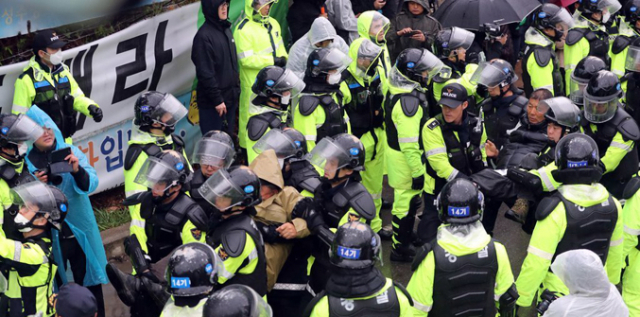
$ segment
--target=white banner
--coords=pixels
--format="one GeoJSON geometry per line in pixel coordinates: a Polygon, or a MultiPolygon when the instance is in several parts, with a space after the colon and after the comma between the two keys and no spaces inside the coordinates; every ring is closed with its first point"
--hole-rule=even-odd
{"type": "MultiPolygon", "coordinates": [[[[197,30],[199,3],[194,3],[140,22],[126,29],[94,42],[62,52],[66,63],[86,96],[94,100],[103,109],[104,117],[102,123],[96,123],[90,118],[80,117],[78,131],[73,135],[74,142],[87,156],[91,164],[97,171],[100,182],[97,192],[120,185],[124,182],[123,169],[124,158],[128,145],[135,102],[140,93],[150,90],[173,93],[188,107],[192,85],[195,77],[195,68],[190,59],[192,42],[197,30]]],[[[4,113],[11,113],[15,81],[23,71],[28,62],[0,67],[0,110],[4,113]]],[[[192,144],[200,133],[198,128],[190,126],[185,118],[178,125],[176,132],[182,136],[187,143],[187,151],[191,150],[192,144]]]]}

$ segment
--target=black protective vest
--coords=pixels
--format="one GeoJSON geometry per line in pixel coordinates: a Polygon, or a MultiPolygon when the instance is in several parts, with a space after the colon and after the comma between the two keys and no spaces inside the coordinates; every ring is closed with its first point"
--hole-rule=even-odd
{"type": "Polygon", "coordinates": [[[598,255],[602,261],[602,263],[606,263],[607,257],[612,235],[618,220],[618,214],[616,205],[612,196],[602,203],[589,207],[585,207],[579,206],[563,197],[559,192],[555,194],[563,201],[566,212],[567,226],[563,237],[560,241],[556,249],[552,262],[555,260],[556,256],[570,250],[585,249],[592,251],[598,255]]]}
{"type": "Polygon", "coordinates": [[[392,283],[391,286],[382,293],[377,296],[367,299],[358,300],[338,298],[327,294],[329,310],[329,317],[354,317],[358,316],[385,317],[400,317],[401,309],[398,298],[394,285],[392,283]]]}
{"type": "MultiPolygon", "coordinates": [[[[423,114],[420,120],[420,125],[421,129],[428,119],[427,104],[427,95],[415,90],[410,93],[406,93],[397,95],[389,95],[389,98],[386,98],[384,109],[385,115],[385,127],[388,146],[397,151],[400,151],[398,136],[398,133],[395,124],[392,119],[392,112],[396,104],[400,101],[401,110],[408,116],[417,113],[417,109],[414,110],[416,104],[423,109],[423,114]]],[[[420,133],[419,140],[420,149],[423,147],[422,140],[422,133],[420,133]]]]}
{"type": "Polygon", "coordinates": [[[156,143],[138,144],[130,144],[128,148],[125,156],[124,169],[128,171],[132,168],[141,153],[144,152],[148,157],[157,156],[162,153],[163,150],[174,150],[180,153],[183,153],[184,147],[184,142],[182,138],[174,134],[175,135],[171,135],[173,143],[168,143],[161,145],[156,143]]]}
{"type": "MultiPolygon", "coordinates": [[[[0,178],[6,182],[9,188],[13,188],[36,180],[34,176],[29,171],[25,163],[21,173],[17,173],[14,166],[9,163],[4,163],[6,164],[0,167],[0,178]]],[[[8,208],[4,208],[4,223],[2,224],[2,228],[8,238],[12,240],[16,240],[20,241],[24,238],[21,232],[20,233],[15,225],[14,219],[19,210],[18,205],[13,204],[8,208]]]]}
{"type": "MultiPolygon", "coordinates": [[[[300,112],[302,115],[309,116],[319,104],[325,112],[325,121],[317,130],[317,135],[316,142],[318,142],[325,137],[331,137],[343,133],[347,133],[348,129],[344,117],[344,110],[340,104],[341,103],[336,103],[331,94],[313,95],[308,94],[301,97],[299,102],[300,112]]],[[[339,101],[342,99],[341,94],[337,92],[339,101]]]]}
{"type": "Polygon", "coordinates": [[[476,253],[458,257],[450,254],[434,241],[433,248],[435,263],[433,298],[433,307],[428,316],[439,317],[494,317],[496,313],[494,294],[495,283],[498,270],[498,262],[493,239],[485,248],[476,253]]]}
{"type": "Polygon", "coordinates": [[[498,110],[490,98],[481,104],[484,111],[484,125],[486,129],[487,138],[495,143],[499,150],[507,142],[509,137],[507,131],[515,129],[520,121],[521,116],[525,113],[528,100],[525,96],[516,95],[515,97],[508,106],[502,106],[508,108],[498,112],[498,110]]]}
{"type": "Polygon", "coordinates": [[[553,66],[552,74],[554,94],[556,96],[565,96],[564,91],[564,86],[563,77],[560,71],[556,54],[551,45],[547,46],[543,46],[532,44],[525,44],[525,48],[524,52],[525,54],[522,65],[523,71],[523,79],[525,95],[530,96],[534,90],[531,84],[531,75],[527,67],[527,62],[531,55],[533,54],[537,64],[541,67],[546,67],[550,61],[553,66]]]}
{"type": "MultiPolygon", "coordinates": [[[[442,114],[435,116],[435,120],[426,127],[433,130],[438,126],[440,126],[448,155],[450,164],[460,172],[468,176],[485,168],[480,147],[483,131],[482,121],[468,113],[469,118],[467,128],[469,132],[469,145],[461,144],[450,125],[444,121],[442,114]]],[[[439,177],[425,158],[427,169],[427,174],[435,179],[435,193],[439,193],[442,188],[447,182],[447,180],[439,177]]]]}
{"type": "Polygon", "coordinates": [[[345,81],[349,88],[352,97],[350,103],[343,105],[350,119],[352,134],[359,138],[366,133],[376,128],[382,127],[384,122],[384,118],[382,106],[383,98],[377,93],[380,83],[380,78],[377,79],[369,85],[365,82],[365,86],[363,86],[355,79],[351,73],[347,73],[349,74],[345,81]]]}
{"type": "Polygon", "coordinates": [[[290,170],[285,178],[285,186],[292,186],[299,192],[306,190],[311,193],[314,193],[317,188],[322,185],[320,180],[320,176],[317,171],[309,161],[305,160],[290,160],[290,170]]]}
{"type": "Polygon", "coordinates": [[[622,79],[622,81],[626,81],[627,85],[626,93],[625,97],[626,101],[624,108],[628,114],[636,120],[636,122],[640,122],[640,74],[629,72],[622,79]]]}
{"type": "Polygon", "coordinates": [[[247,124],[248,136],[252,141],[257,141],[270,129],[282,128],[286,125],[282,121],[282,117],[278,113],[274,112],[266,112],[258,115],[252,116],[249,120],[247,124]]]}
{"type": "Polygon", "coordinates": [[[367,219],[366,223],[370,224],[375,215],[375,206],[371,197],[364,186],[356,180],[351,179],[345,185],[334,192],[330,197],[326,197],[328,193],[322,192],[315,194],[321,196],[322,205],[321,207],[324,211],[324,219],[326,224],[331,228],[338,228],[340,221],[352,207],[357,214],[350,216],[350,221],[356,221],[362,218],[367,219]]]}
{"type": "MultiPolygon", "coordinates": [[[[254,222],[249,215],[241,214],[219,222],[216,227],[212,229],[213,233],[211,237],[214,248],[217,248],[219,245],[224,244],[223,240],[228,233],[232,231],[242,231],[247,233],[254,241],[258,254],[258,264],[252,273],[248,274],[241,274],[236,272],[235,276],[226,282],[225,285],[231,285],[236,284],[249,286],[261,296],[264,296],[267,292],[266,258],[264,248],[264,244],[262,236],[254,222]]],[[[247,259],[238,269],[238,271],[250,263],[247,259]]],[[[224,249],[232,256],[229,250],[224,249]]]]}
{"type": "Polygon", "coordinates": [[[589,45],[589,51],[588,56],[595,56],[600,58],[608,64],[609,64],[610,60],[608,53],[609,51],[609,35],[605,31],[599,30],[596,31],[592,30],[588,27],[583,27],[579,28],[574,28],[569,31],[565,40],[567,45],[574,45],[584,37],[588,41],[589,45]]]}
{"type": "Polygon", "coordinates": [[[73,109],[74,98],[71,94],[71,86],[68,77],[61,77],[57,74],[50,76],[54,82],[54,85],[45,79],[41,81],[36,81],[33,68],[28,68],[21,76],[29,76],[34,84],[35,92],[35,97],[33,103],[49,115],[60,130],[64,138],[66,138],[74,134],[76,130],[76,119],[77,111],[73,109]]]}

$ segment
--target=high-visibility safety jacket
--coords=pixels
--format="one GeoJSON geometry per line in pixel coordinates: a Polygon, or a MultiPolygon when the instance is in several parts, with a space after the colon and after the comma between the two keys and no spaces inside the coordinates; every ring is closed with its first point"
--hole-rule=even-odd
{"type": "MultiPolygon", "coordinates": [[[[388,47],[384,38],[382,42],[378,41],[376,37],[369,34],[372,22],[376,11],[366,11],[361,13],[357,20],[358,35],[362,38],[370,39],[374,43],[381,47],[382,49],[380,60],[378,64],[378,71],[382,85],[382,91],[384,95],[388,92],[388,77],[394,65],[391,61],[388,47]]],[[[385,38],[389,28],[386,27],[385,38]]]]}
{"type": "Polygon", "coordinates": [[[176,306],[173,296],[167,301],[164,307],[160,316],[161,317],[177,317],[198,316],[202,316],[204,306],[208,298],[208,297],[201,299],[194,307],[188,306],[176,306]]]}
{"type": "Polygon", "coordinates": [[[320,140],[325,137],[332,137],[338,134],[345,133],[351,133],[349,121],[349,117],[343,107],[344,97],[343,88],[328,90],[326,93],[312,87],[320,87],[310,83],[305,89],[305,92],[301,94],[297,105],[293,111],[293,127],[304,135],[307,142],[307,148],[310,152],[320,140]]]}
{"type": "Polygon", "coordinates": [[[600,58],[607,63],[609,62],[609,36],[604,26],[595,24],[581,15],[575,19],[577,24],[568,31],[565,41],[564,52],[565,76],[565,87],[569,87],[570,83],[571,73],[582,59],[587,56],[595,56],[600,58]]]}
{"type": "Polygon", "coordinates": [[[523,73],[524,91],[527,96],[537,89],[547,89],[556,96],[564,96],[565,93],[563,79],[560,70],[557,57],[555,53],[555,43],[535,28],[529,28],[525,34],[525,47],[522,65],[523,73]]]}
{"type": "Polygon", "coordinates": [[[620,78],[625,75],[626,70],[625,67],[626,58],[629,46],[640,34],[629,26],[627,22],[621,20],[619,31],[619,34],[616,34],[614,39],[611,43],[608,54],[611,61],[611,71],[620,78]]]}
{"type": "Polygon", "coordinates": [[[239,65],[239,71],[241,90],[239,109],[239,141],[241,147],[246,148],[246,127],[248,120],[248,108],[251,102],[252,89],[251,88],[260,70],[267,66],[274,65],[274,59],[277,57],[287,57],[288,55],[282,37],[281,29],[279,23],[272,17],[263,17],[257,12],[252,7],[253,0],[245,0],[245,16],[239,23],[233,34],[233,37],[235,41],[239,65]]]}
{"type": "Polygon", "coordinates": [[[44,111],[51,117],[62,132],[65,138],[73,135],[76,129],[76,111],[90,117],[89,108],[90,104],[98,106],[96,102],[86,97],[71,74],[67,65],[61,64],[56,70],[51,70],[45,65],[36,60],[35,56],[30,59],[29,63],[22,73],[16,81],[12,110],[14,114],[26,113],[32,105],[36,105],[44,111]]]}
{"type": "Polygon", "coordinates": [[[626,202],[623,210],[624,228],[624,234],[623,257],[626,261],[626,268],[622,280],[622,295],[630,313],[629,317],[640,317],[640,243],[639,245],[640,231],[640,197],[638,189],[640,189],[640,179],[636,179],[631,181],[625,190],[625,196],[626,202]]]}
{"type": "Polygon", "coordinates": [[[556,255],[569,250],[583,248],[591,249],[604,261],[607,274],[611,283],[615,284],[619,283],[623,262],[622,253],[623,233],[622,210],[620,203],[600,184],[591,185],[563,185],[558,189],[558,193],[541,201],[536,212],[537,223],[533,232],[527,251],[527,255],[516,283],[517,288],[520,295],[517,304],[524,307],[530,306],[541,284],[545,288],[558,293],[560,296],[568,294],[568,290],[562,281],[548,269],[556,255]]]}

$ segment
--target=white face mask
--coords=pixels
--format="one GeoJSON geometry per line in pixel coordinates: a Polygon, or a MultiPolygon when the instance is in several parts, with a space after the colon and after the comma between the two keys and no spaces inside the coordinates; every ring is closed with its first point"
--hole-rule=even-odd
{"type": "Polygon", "coordinates": [[[279,165],[281,169],[284,167],[284,159],[278,158],[277,160],[279,165]]]}
{"type": "Polygon", "coordinates": [[[339,73],[333,73],[335,74],[330,74],[327,79],[327,83],[331,85],[335,85],[339,83],[341,79],[341,74],[339,73]]]}
{"type": "Polygon", "coordinates": [[[280,101],[281,104],[284,105],[288,105],[290,102],[291,95],[283,95],[285,96],[281,96],[280,101]]]}
{"type": "Polygon", "coordinates": [[[62,51],[63,50],[59,50],[59,51],[53,54],[48,54],[49,56],[49,61],[50,61],[52,65],[57,65],[61,64],[63,60],[62,51]]]}
{"type": "Polygon", "coordinates": [[[23,156],[25,156],[28,150],[28,145],[23,143],[18,146],[18,155],[23,156]]]}
{"type": "Polygon", "coordinates": [[[603,12],[602,20],[602,23],[607,23],[611,16],[611,14],[607,11],[609,10],[603,12]]]}
{"type": "MultiPolygon", "coordinates": [[[[22,215],[23,214],[18,213],[14,219],[14,222],[18,225],[20,225],[24,226],[26,225],[31,221],[22,215]]],[[[23,228],[19,229],[19,231],[24,233],[29,232],[33,230],[33,228],[27,227],[28,228],[23,228]]]]}

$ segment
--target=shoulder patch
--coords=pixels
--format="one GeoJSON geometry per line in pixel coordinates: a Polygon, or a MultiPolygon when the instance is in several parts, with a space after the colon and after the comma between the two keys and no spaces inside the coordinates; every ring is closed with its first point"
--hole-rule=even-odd
{"type": "Polygon", "coordinates": [[[127,171],[131,169],[135,163],[139,156],[143,151],[142,147],[138,144],[131,144],[127,150],[125,157],[124,167],[125,171],[127,171]]]}
{"type": "Polygon", "coordinates": [[[193,238],[196,240],[200,240],[202,237],[202,230],[195,228],[190,230],[193,238]]]}
{"type": "Polygon", "coordinates": [[[535,218],[539,221],[544,219],[550,215],[551,213],[557,206],[561,201],[561,199],[555,195],[553,195],[549,197],[545,197],[539,204],[536,210],[535,218]]]}
{"type": "Polygon", "coordinates": [[[548,48],[538,47],[536,48],[535,48],[533,53],[536,63],[541,67],[546,67],[549,63],[552,57],[552,53],[550,49],[548,48]]]}
{"type": "Polygon", "coordinates": [[[432,123],[431,121],[427,126],[430,130],[434,130],[436,127],[440,126],[440,124],[438,120],[436,119],[432,119],[432,123]]]}
{"type": "Polygon", "coordinates": [[[625,187],[622,198],[627,200],[632,198],[640,188],[640,178],[636,177],[632,177],[634,178],[630,179],[625,187]]]}
{"type": "Polygon", "coordinates": [[[400,97],[400,101],[403,112],[407,117],[411,117],[415,115],[420,107],[420,99],[414,96],[410,95],[407,94],[400,97]]]}
{"type": "Polygon", "coordinates": [[[300,98],[299,103],[299,109],[300,113],[304,116],[308,116],[313,113],[319,104],[320,103],[320,99],[318,97],[309,95],[305,95],[300,98]]]}
{"type": "Polygon", "coordinates": [[[574,45],[579,41],[585,36],[587,30],[583,28],[574,28],[569,30],[566,37],[565,44],[570,45],[574,45]]]}
{"type": "Polygon", "coordinates": [[[618,54],[620,53],[630,45],[633,39],[629,37],[624,35],[620,35],[615,38],[615,39],[612,44],[611,50],[613,54],[618,54]]]}
{"type": "Polygon", "coordinates": [[[246,232],[241,230],[233,230],[222,235],[222,247],[230,257],[237,257],[241,255],[244,250],[245,245],[246,241],[246,232]]]}

